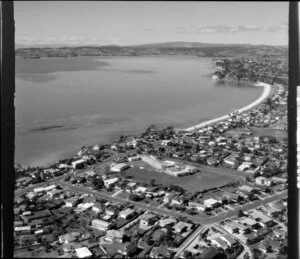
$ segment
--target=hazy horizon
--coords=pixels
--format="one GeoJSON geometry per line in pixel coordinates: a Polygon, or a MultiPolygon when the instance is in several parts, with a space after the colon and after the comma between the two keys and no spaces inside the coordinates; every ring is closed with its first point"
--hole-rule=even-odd
{"type": "Polygon", "coordinates": [[[112,1],[88,2],[51,2],[43,1],[37,2],[27,1],[25,2],[15,2],[15,14],[16,44],[23,44],[29,46],[40,44],[53,45],[74,45],[78,46],[91,45],[117,45],[122,46],[170,42],[196,42],[216,44],[245,44],[279,46],[288,45],[288,2],[232,2],[228,3],[218,2],[124,2],[112,1]]]}

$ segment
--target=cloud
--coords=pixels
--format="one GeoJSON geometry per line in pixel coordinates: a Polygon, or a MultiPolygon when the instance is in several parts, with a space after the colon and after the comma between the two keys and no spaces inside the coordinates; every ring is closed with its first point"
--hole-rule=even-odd
{"type": "Polygon", "coordinates": [[[67,44],[71,45],[98,44],[109,44],[111,43],[111,39],[105,41],[103,40],[98,40],[98,39],[94,37],[76,36],[64,36],[62,37],[51,36],[42,38],[24,37],[16,37],[16,43],[19,44],[29,45],[32,44],[67,44]]]}
{"type": "Polygon", "coordinates": [[[247,25],[231,26],[222,25],[218,26],[204,26],[198,27],[196,28],[188,25],[186,26],[179,26],[174,28],[173,32],[178,33],[197,33],[201,34],[218,33],[227,33],[248,32],[270,32],[270,33],[282,31],[287,31],[288,27],[287,23],[283,23],[283,24],[275,26],[258,25],[254,24],[247,25]]]}
{"type": "Polygon", "coordinates": [[[153,28],[145,28],[144,31],[149,32],[155,32],[157,30],[153,28]]]}

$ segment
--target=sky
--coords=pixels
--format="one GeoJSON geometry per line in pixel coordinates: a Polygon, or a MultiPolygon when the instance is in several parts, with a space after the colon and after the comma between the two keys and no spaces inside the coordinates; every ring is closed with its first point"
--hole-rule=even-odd
{"type": "Polygon", "coordinates": [[[212,2],[178,1],[174,2],[150,1],[141,2],[131,1],[53,1],[14,1],[16,43],[30,45],[36,44],[103,45],[114,44],[123,46],[150,43],[176,41],[212,43],[231,43],[277,45],[288,45],[288,2],[212,2]]]}

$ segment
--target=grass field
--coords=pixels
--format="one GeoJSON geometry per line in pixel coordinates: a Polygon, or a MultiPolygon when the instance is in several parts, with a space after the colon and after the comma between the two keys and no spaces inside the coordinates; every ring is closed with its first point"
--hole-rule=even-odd
{"type": "Polygon", "coordinates": [[[208,189],[221,186],[238,181],[239,179],[232,175],[221,174],[217,173],[211,172],[204,170],[193,175],[178,177],[171,176],[164,173],[161,173],[149,168],[141,169],[138,167],[141,165],[130,168],[123,173],[125,176],[129,176],[133,177],[136,181],[150,183],[151,179],[155,180],[156,184],[162,184],[166,186],[172,185],[176,185],[180,186],[186,190],[191,192],[200,191],[205,190],[203,189],[208,189]]]}
{"type": "Polygon", "coordinates": [[[276,130],[270,127],[266,128],[255,128],[255,126],[252,130],[253,134],[256,136],[262,136],[269,135],[274,137],[278,140],[281,141],[285,138],[287,138],[287,131],[282,131],[276,130]]]}

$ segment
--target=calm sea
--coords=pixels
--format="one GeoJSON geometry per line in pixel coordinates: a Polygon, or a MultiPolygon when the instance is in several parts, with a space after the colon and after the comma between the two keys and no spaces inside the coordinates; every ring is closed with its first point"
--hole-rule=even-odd
{"type": "Polygon", "coordinates": [[[248,104],[258,98],[263,89],[252,86],[220,83],[214,83],[208,75],[213,71],[214,67],[211,59],[187,56],[167,56],[165,57],[88,57],[33,59],[16,59],[16,94],[15,98],[16,116],[15,162],[24,165],[46,165],[59,159],[73,155],[84,145],[107,143],[117,138],[122,134],[131,134],[140,133],[152,124],[160,126],[173,125],[177,127],[186,127],[227,113],[248,104]]]}

